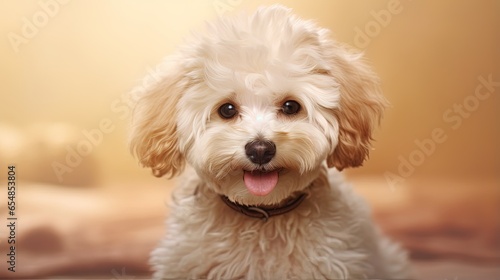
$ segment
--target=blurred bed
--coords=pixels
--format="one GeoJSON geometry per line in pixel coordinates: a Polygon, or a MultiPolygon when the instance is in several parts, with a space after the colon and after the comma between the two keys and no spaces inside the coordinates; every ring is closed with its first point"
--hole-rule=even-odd
{"type": "MultiPolygon", "coordinates": [[[[58,185],[27,183],[20,185],[18,195],[18,223],[17,242],[18,268],[15,274],[7,272],[6,263],[1,263],[0,278],[38,278],[42,277],[125,279],[139,279],[149,277],[148,255],[164,232],[164,217],[168,214],[166,206],[173,182],[163,181],[164,185],[141,186],[125,185],[94,188],[70,188],[58,185]]],[[[419,182],[415,185],[403,185],[394,190],[387,189],[385,182],[379,178],[366,178],[350,179],[359,191],[374,207],[373,214],[384,230],[410,250],[416,274],[419,279],[500,279],[500,224],[498,220],[500,191],[494,182],[455,182],[451,180],[419,182]]],[[[3,206],[0,213],[3,218],[8,214],[3,206]]]]}

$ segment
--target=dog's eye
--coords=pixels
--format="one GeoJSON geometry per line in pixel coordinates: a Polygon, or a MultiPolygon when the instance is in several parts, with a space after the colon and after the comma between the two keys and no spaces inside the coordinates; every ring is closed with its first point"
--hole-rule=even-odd
{"type": "Polygon", "coordinates": [[[282,106],[282,110],[284,114],[291,115],[298,113],[301,107],[299,103],[295,101],[291,100],[287,100],[289,101],[284,102],[282,106]]]}
{"type": "Polygon", "coordinates": [[[236,105],[234,105],[230,103],[225,103],[219,107],[218,112],[221,117],[225,119],[230,119],[234,117],[238,112],[235,106],[236,105]]]}

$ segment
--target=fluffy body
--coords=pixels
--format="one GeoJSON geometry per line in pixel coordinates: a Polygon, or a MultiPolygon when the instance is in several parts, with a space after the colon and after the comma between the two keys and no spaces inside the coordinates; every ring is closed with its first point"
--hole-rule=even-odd
{"type": "Polygon", "coordinates": [[[355,194],[334,168],[328,172],[324,166],[320,175],[307,190],[308,197],[298,208],[287,214],[270,218],[267,222],[245,216],[229,208],[222,201],[219,196],[207,188],[193,170],[188,171],[174,195],[171,213],[167,222],[167,235],[153,252],[151,262],[155,271],[153,279],[326,279],[408,279],[408,270],[405,253],[399,246],[383,236],[371,221],[369,208],[363,199],[355,194]],[[193,195],[197,186],[200,191],[193,195]]]}
{"type": "Polygon", "coordinates": [[[293,15],[289,9],[276,5],[260,9],[252,15],[221,19],[208,25],[206,32],[196,36],[176,54],[167,59],[159,82],[152,84],[143,95],[137,97],[131,136],[131,148],[144,166],[151,168],[156,176],[177,175],[183,171],[186,163],[190,166],[176,196],[168,222],[167,236],[153,253],[151,260],[155,270],[154,278],[269,279],[346,279],[369,277],[398,278],[407,277],[405,253],[382,235],[371,222],[366,204],[338,179],[338,169],[360,166],[369,153],[372,129],[378,122],[386,103],[380,92],[376,77],[361,60],[361,56],[352,52],[329,37],[329,32],[293,15]],[[266,222],[245,216],[231,209],[221,201],[221,194],[237,204],[268,207],[278,207],[299,193],[309,193],[307,197],[297,209],[283,215],[272,217],[266,222]],[[243,177],[257,172],[278,174],[279,179],[268,195],[254,195],[243,177]],[[257,163],[251,160],[245,150],[246,144],[256,140],[265,140],[274,144],[277,151],[269,162],[257,163]],[[219,114],[219,107],[231,103],[237,113],[228,119],[219,114]],[[288,115],[282,106],[290,100],[299,103],[300,110],[288,115]],[[327,168],[334,168],[328,177],[327,168]]]}

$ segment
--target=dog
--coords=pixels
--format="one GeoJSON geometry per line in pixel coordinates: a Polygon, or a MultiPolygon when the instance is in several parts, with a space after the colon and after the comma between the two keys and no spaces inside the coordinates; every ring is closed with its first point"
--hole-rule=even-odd
{"type": "Polygon", "coordinates": [[[318,27],[315,23],[295,16],[289,8],[275,5],[260,8],[254,13],[221,18],[208,24],[205,31],[196,34],[173,55],[162,62],[158,81],[149,85],[137,99],[133,113],[130,141],[131,150],[143,166],[152,169],[154,175],[173,177],[184,173],[180,184],[174,192],[165,237],[151,255],[154,279],[401,279],[410,275],[406,252],[383,235],[371,219],[369,207],[343,180],[339,172],[343,169],[362,165],[371,148],[372,132],[379,122],[387,102],[381,93],[378,80],[359,54],[332,39],[328,30],[318,27]]]}

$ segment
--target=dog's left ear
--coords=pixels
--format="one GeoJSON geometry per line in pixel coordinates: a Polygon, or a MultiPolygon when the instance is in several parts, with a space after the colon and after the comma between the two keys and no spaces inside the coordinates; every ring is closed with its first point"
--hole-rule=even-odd
{"type": "Polygon", "coordinates": [[[327,72],[332,76],[339,85],[340,96],[339,107],[334,109],[332,112],[336,118],[339,126],[338,137],[338,143],[334,150],[327,158],[328,167],[335,167],[339,170],[349,167],[356,167],[361,166],[363,162],[368,155],[371,147],[370,143],[372,139],[372,132],[375,126],[379,124],[383,111],[388,103],[381,93],[378,80],[376,76],[366,64],[362,61],[361,54],[356,54],[350,53],[343,47],[336,47],[330,54],[329,60],[330,68],[327,72]]]}

